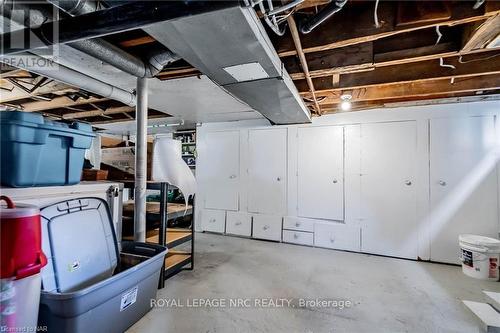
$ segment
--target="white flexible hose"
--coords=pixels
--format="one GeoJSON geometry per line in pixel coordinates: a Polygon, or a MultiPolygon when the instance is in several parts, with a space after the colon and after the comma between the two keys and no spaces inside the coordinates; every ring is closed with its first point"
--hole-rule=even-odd
{"type": "Polygon", "coordinates": [[[379,0],[376,0],[375,2],[374,15],[374,19],[375,27],[378,28],[380,27],[380,25],[378,17],[378,10],[379,0]]]}

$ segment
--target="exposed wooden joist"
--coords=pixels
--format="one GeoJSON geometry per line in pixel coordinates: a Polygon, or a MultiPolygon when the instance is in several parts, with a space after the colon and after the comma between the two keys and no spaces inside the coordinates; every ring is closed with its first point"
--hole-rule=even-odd
{"type": "Polygon", "coordinates": [[[398,3],[397,10],[396,26],[406,26],[418,24],[422,24],[446,20],[451,18],[451,10],[449,5],[444,1],[404,1],[398,3]]]}
{"type": "Polygon", "coordinates": [[[62,96],[55,98],[51,101],[43,101],[33,102],[27,103],[22,105],[22,109],[29,112],[44,111],[52,109],[68,107],[79,105],[94,103],[108,100],[107,98],[103,98],[91,97],[87,99],[81,98],[76,101],[71,100],[67,97],[62,96]]]}
{"type": "Polygon", "coordinates": [[[168,69],[163,71],[156,76],[158,79],[163,80],[175,79],[180,78],[197,76],[202,74],[200,71],[193,67],[189,68],[187,68],[179,69],[168,70],[168,69]]]}
{"type": "MultiPolygon", "coordinates": [[[[453,66],[456,68],[444,67],[440,66],[439,60],[430,60],[407,64],[379,67],[371,71],[344,74],[340,75],[338,86],[333,85],[330,77],[318,78],[313,80],[314,86],[319,90],[324,90],[336,88],[343,88],[347,89],[354,88],[372,86],[380,86],[389,84],[428,80],[444,78],[457,78],[482,75],[495,74],[500,74],[500,51],[493,51],[479,54],[468,55],[461,58],[457,56],[446,59],[445,64],[453,66]]],[[[304,80],[296,81],[297,88],[302,92],[308,91],[308,86],[304,80]]]]}
{"type": "Polygon", "coordinates": [[[287,20],[294,42],[297,52],[308,87],[310,93],[313,101],[316,112],[321,116],[321,108],[316,98],[314,85],[311,78],[309,73],[308,64],[306,60],[305,55],[302,50],[301,42],[296,24],[293,16],[289,16],[287,20]]]}
{"type": "Polygon", "coordinates": [[[469,51],[486,47],[499,36],[500,32],[500,14],[495,16],[491,17],[483,22],[479,22],[468,26],[464,32],[463,44],[462,51],[469,51]]]}
{"type": "MultiPolygon", "coordinates": [[[[496,101],[500,100],[499,91],[492,91],[492,94],[472,95],[468,92],[462,93],[450,93],[438,94],[424,97],[406,98],[389,99],[378,101],[377,100],[356,102],[352,104],[351,110],[347,112],[373,109],[375,108],[398,107],[421,105],[430,105],[452,103],[484,101],[496,101]]],[[[340,104],[322,104],[322,109],[326,113],[346,112],[341,110],[340,104]]]]}
{"type": "MultiPolygon", "coordinates": [[[[431,96],[446,93],[459,93],[495,90],[500,88],[500,75],[494,74],[489,75],[461,78],[455,80],[452,84],[449,79],[443,79],[404,83],[399,83],[383,86],[373,86],[361,88],[347,89],[338,88],[334,89],[316,91],[318,98],[324,97],[320,101],[321,104],[335,104],[340,103],[340,96],[345,93],[351,94],[353,102],[361,101],[382,100],[400,98],[407,98],[431,96]]],[[[300,94],[305,97],[311,96],[307,91],[300,94]]]]}
{"type": "MultiPolygon", "coordinates": [[[[350,70],[356,70],[373,67],[373,46],[371,42],[367,43],[356,45],[334,50],[312,53],[305,55],[311,77],[316,77],[330,75],[350,70]]],[[[296,59],[296,57],[287,57],[282,59],[286,69],[294,80],[305,78],[301,65],[296,59]]]]}
{"type": "MultiPolygon", "coordinates": [[[[402,33],[444,25],[449,26],[484,20],[500,13],[500,7],[493,1],[487,1],[494,3],[487,6],[485,4],[475,11],[472,7],[472,2],[458,1],[452,3],[450,18],[441,20],[401,26],[397,26],[396,13],[398,2],[390,1],[381,1],[378,10],[378,16],[382,26],[378,28],[374,26],[372,6],[355,6],[348,4],[339,14],[329,20],[312,32],[303,36],[302,42],[305,53],[316,52],[372,41],[402,33]]],[[[283,38],[275,38],[275,46],[280,56],[290,56],[296,54],[290,34],[286,34],[283,38]]]]}
{"type": "MultiPolygon", "coordinates": [[[[390,66],[401,64],[409,64],[429,60],[438,60],[441,58],[455,57],[459,55],[470,55],[490,52],[496,50],[500,51],[500,49],[482,49],[465,52],[460,52],[458,46],[453,43],[444,43],[441,44],[402,50],[379,54],[375,54],[373,63],[367,63],[362,60],[355,64],[341,65],[329,68],[321,68],[322,62],[318,66],[313,61],[312,64],[316,70],[311,70],[310,74],[312,78],[317,78],[334,74],[343,73],[352,73],[368,71],[379,67],[390,66]]],[[[285,62],[292,70],[291,76],[293,80],[300,80],[304,79],[303,74],[294,72],[297,65],[290,65],[290,63],[285,62]]],[[[354,55],[349,62],[358,59],[358,56],[354,55]]],[[[336,51],[334,52],[332,57],[335,58],[336,51]]],[[[337,50],[341,52],[344,48],[337,50]]],[[[353,47],[351,46],[344,49],[353,47]]]]}
{"type": "Polygon", "coordinates": [[[141,45],[148,44],[155,42],[155,39],[152,37],[148,35],[149,36],[144,36],[128,40],[120,42],[119,45],[122,47],[127,48],[141,45]]]}
{"type": "Polygon", "coordinates": [[[73,119],[93,117],[100,116],[108,116],[110,115],[136,111],[135,110],[135,108],[128,106],[119,106],[121,107],[117,107],[109,108],[103,111],[104,110],[98,110],[84,111],[72,113],[67,113],[62,115],[63,120],[64,119],[73,119]]]}
{"type": "MultiPolygon", "coordinates": [[[[300,10],[307,9],[313,7],[324,5],[330,2],[330,0],[306,0],[300,4],[297,7],[296,5],[296,10],[300,10]]],[[[289,2],[291,1],[286,1],[289,2]]]]}
{"type": "MultiPolygon", "coordinates": [[[[372,71],[368,72],[348,74],[341,75],[339,87],[342,88],[349,87],[378,86],[400,82],[420,81],[439,78],[460,78],[481,75],[496,74],[500,74],[500,61],[495,61],[495,59],[486,59],[492,54],[487,53],[462,57],[462,61],[467,63],[460,63],[460,57],[446,58],[446,65],[453,65],[455,69],[440,66],[439,60],[432,60],[415,63],[410,65],[406,64],[392,66],[380,67],[372,71]]],[[[500,56],[500,52],[496,52],[492,55],[500,56]]]]}
{"type": "MultiPolygon", "coordinates": [[[[31,93],[18,87],[14,87],[10,92],[2,92],[0,95],[0,103],[12,102],[18,100],[24,99],[32,97],[51,93],[54,94],[61,94],[79,90],[57,81],[52,81],[42,85],[32,92],[31,93]]],[[[38,81],[45,78],[40,76],[32,81],[32,86],[36,85],[38,81]]],[[[31,88],[31,86],[23,83],[27,88],[31,88]]],[[[1,86],[4,86],[3,82],[1,86]]],[[[3,75],[3,80],[5,77],[3,75]]]]}

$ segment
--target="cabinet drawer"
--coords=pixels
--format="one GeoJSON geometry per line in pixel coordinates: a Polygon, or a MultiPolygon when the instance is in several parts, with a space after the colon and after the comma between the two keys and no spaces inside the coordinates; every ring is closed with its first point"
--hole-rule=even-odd
{"type": "Polygon", "coordinates": [[[310,232],[314,232],[314,221],[312,220],[302,218],[294,217],[285,217],[284,220],[283,225],[283,229],[294,230],[310,232]]]}
{"type": "Polygon", "coordinates": [[[328,223],[316,222],[314,226],[314,246],[321,247],[353,251],[360,251],[360,228],[358,227],[337,223],[328,223]]]}
{"type": "Polygon", "coordinates": [[[251,236],[251,215],[246,213],[240,212],[234,212],[228,211],[226,219],[226,233],[231,234],[245,236],[251,236]]]}
{"type": "Polygon", "coordinates": [[[225,229],[225,211],[221,210],[212,210],[206,209],[202,211],[202,226],[204,231],[207,231],[220,233],[224,233],[225,229]]]}
{"type": "Polygon", "coordinates": [[[287,230],[283,230],[283,242],[296,244],[312,246],[313,244],[313,235],[315,234],[308,232],[295,231],[287,230]]]}
{"type": "Polygon", "coordinates": [[[282,217],[271,216],[261,215],[253,215],[253,230],[252,237],[254,238],[270,240],[281,241],[282,223],[282,217]]]}

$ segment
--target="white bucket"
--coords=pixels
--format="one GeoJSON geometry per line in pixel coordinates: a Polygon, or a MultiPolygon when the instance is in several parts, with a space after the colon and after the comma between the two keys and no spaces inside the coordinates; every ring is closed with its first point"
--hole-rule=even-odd
{"type": "Polygon", "coordinates": [[[466,234],[459,236],[459,243],[461,250],[461,255],[462,269],[463,273],[471,277],[483,280],[499,281],[500,275],[499,267],[500,259],[500,240],[482,236],[466,234]]]}
{"type": "Polygon", "coordinates": [[[37,332],[37,324],[41,285],[41,274],[36,274],[31,276],[17,280],[5,279],[1,279],[0,308],[1,312],[0,314],[1,332],[37,332]]]}

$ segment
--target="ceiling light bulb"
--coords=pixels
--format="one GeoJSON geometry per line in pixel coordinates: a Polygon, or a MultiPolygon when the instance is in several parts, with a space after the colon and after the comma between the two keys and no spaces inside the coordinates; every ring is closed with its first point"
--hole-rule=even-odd
{"type": "Polygon", "coordinates": [[[340,105],[342,111],[349,111],[351,108],[351,104],[350,100],[352,99],[352,95],[348,94],[344,94],[340,96],[340,98],[342,101],[340,105]]]}
{"type": "Polygon", "coordinates": [[[344,111],[349,111],[351,108],[351,102],[349,101],[343,101],[340,106],[341,106],[341,110],[344,111]]]}

